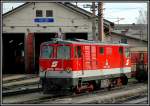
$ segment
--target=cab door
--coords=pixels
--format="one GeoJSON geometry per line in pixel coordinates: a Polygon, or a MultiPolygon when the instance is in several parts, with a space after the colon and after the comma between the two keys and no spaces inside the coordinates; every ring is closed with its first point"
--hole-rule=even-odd
{"type": "Polygon", "coordinates": [[[73,64],[74,70],[78,70],[83,71],[83,60],[82,47],[80,45],[76,45],[75,47],[74,45],[74,63],[73,64]]]}
{"type": "Polygon", "coordinates": [[[119,48],[119,59],[120,57],[119,61],[120,65],[119,63],[120,71],[120,73],[124,73],[124,68],[123,70],[124,66],[124,60],[125,62],[124,57],[124,51],[123,53],[124,49],[121,45],[119,48]]]}
{"type": "Polygon", "coordinates": [[[125,53],[124,56],[125,54],[124,59],[124,67],[131,67],[131,61],[129,49],[128,47],[123,48],[125,49],[125,51],[124,49],[125,53]]]}
{"type": "Polygon", "coordinates": [[[106,52],[105,55],[105,68],[109,69],[112,68],[113,63],[112,62],[112,46],[109,46],[105,47],[106,52]]]}

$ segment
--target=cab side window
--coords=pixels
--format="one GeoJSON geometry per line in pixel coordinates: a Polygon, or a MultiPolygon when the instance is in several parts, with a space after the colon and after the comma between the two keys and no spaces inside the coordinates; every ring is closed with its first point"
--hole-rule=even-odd
{"type": "Polygon", "coordinates": [[[122,54],[123,54],[123,47],[119,47],[119,53],[122,54]]]}
{"type": "Polygon", "coordinates": [[[99,50],[100,54],[104,54],[104,47],[100,47],[99,50]]]}
{"type": "Polygon", "coordinates": [[[125,54],[127,58],[131,56],[130,55],[129,48],[125,48],[125,54]]]}

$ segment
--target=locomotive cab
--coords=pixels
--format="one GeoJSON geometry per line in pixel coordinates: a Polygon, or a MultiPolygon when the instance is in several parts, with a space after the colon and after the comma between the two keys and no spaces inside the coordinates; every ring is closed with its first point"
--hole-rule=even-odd
{"type": "Polygon", "coordinates": [[[81,48],[78,46],[74,46],[73,44],[69,43],[64,44],[66,43],[59,41],[57,42],[53,41],[49,41],[51,42],[46,42],[41,44],[40,50],[39,65],[40,63],[39,68],[40,70],[39,75],[41,80],[43,89],[46,89],[46,91],[51,90],[65,89],[72,88],[74,82],[72,78],[73,76],[74,78],[73,73],[72,71],[76,69],[76,67],[78,67],[79,69],[80,65],[78,63],[77,66],[73,63],[75,63],[78,61],[80,64],[81,58],[81,48]],[[77,53],[74,53],[75,52],[77,53]]]}
{"type": "Polygon", "coordinates": [[[40,67],[41,71],[44,70],[47,72],[50,71],[67,71],[68,67],[70,69],[72,65],[71,62],[71,47],[68,45],[61,45],[55,44],[57,45],[43,45],[41,48],[40,63],[40,67]]]}

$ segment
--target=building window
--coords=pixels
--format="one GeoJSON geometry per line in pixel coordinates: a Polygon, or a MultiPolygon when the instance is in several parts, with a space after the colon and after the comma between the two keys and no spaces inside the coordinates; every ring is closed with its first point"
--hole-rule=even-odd
{"type": "Polygon", "coordinates": [[[123,43],[127,44],[127,39],[123,38],[122,40],[121,38],[121,43],[123,43]]]}
{"type": "Polygon", "coordinates": [[[36,17],[42,17],[43,15],[42,10],[36,10],[36,17]]]}
{"type": "Polygon", "coordinates": [[[104,54],[104,48],[102,47],[100,47],[100,54],[104,54]]]}
{"type": "Polygon", "coordinates": [[[46,10],[46,17],[53,17],[53,11],[51,10],[46,10]]]}

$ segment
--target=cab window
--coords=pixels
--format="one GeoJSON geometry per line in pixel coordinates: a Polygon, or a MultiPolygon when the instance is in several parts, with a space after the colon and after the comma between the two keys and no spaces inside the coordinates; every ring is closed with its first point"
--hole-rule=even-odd
{"type": "Polygon", "coordinates": [[[123,47],[119,47],[119,53],[122,54],[123,54],[123,47]]]}
{"type": "Polygon", "coordinates": [[[127,58],[131,56],[130,55],[129,48],[125,48],[125,55],[127,58]]]}
{"type": "Polygon", "coordinates": [[[99,51],[100,49],[99,53],[100,51],[100,54],[104,54],[104,47],[100,47],[99,51]]]}
{"type": "Polygon", "coordinates": [[[70,59],[70,46],[58,46],[57,49],[57,59],[70,59]]]}
{"type": "Polygon", "coordinates": [[[43,58],[51,58],[53,53],[53,47],[51,46],[43,46],[41,50],[41,54],[40,57],[43,58]]]}

